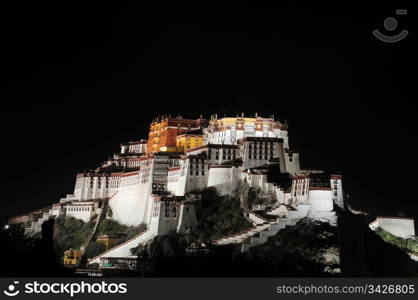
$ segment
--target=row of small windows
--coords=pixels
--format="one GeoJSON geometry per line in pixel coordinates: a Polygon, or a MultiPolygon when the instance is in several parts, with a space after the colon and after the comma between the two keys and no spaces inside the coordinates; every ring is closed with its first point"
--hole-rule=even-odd
{"type": "MultiPolygon", "coordinates": [[[[108,186],[116,187],[118,184],[119,180],[117,179],[113,179],[111,178],[109,183],[109,177],[104,177],[105,179],[105,187],[108,188],[110,187],[108,186]]],[[[102,180],[101,177],[97,177],[97,182],[98,188],[101,188],[102,184],[102,180]]],[[[92,189],[94,184],[94,177],[90,177],[90,182],[89,180],[90,186],[91,190],[92,189]]]]}
{"type": "MultiPolygon", "coordinates": [[[[235,160],[236,158],[236,157],[234,154],[233,156],[227,155],[222,155],[222,159],[225,160],[232,160],[230,159],[235,160]]],[[[215,160],[219,160],[219,156],[217,153],[215,156],[215,160]]],[[[211,159],[210,155],[209,158],[210,159],[211,159]]]]}
{"type": "Polygon", "coordinates": [[[252,144],[254,143],[249,143],[249,147],[250,149],[255,148],[273,148],[273,142],[268,142],[270,143],[258,143],[252,144]]]}
{"type": "Polygon", "coordinates": [[[169,160],[169,164],[172,166],[175,165],[173,166],[178,166],[179,164],[179,160],[169,160]]]}
{"type": "Polygon", "coordinates": [[[199,169],[199,165],[201,169],[205,169],[205,164],[200,164],[202,165],[196,164],[197,165],[191,164],[191,169],[195,169],[193,168],[198,169],[199,169]]]}
{"type": "MultiPolygon", "coordinates": [[[[223,149],[223,151],[221,152],[229,154],[236,153],[237,150],[235,149],[223,149]]],[[[220,151],[220,149],[216,149],[214,150],[210,150],[209,153],[210,153],[214,152],[218,154],[220,151]]]]}
{"type": "Polygon", "coordinates": [[[175,206],[166,205],[165,210],[165,217],[171,217],[175,218],[177,214],[177,210],[175,206]]]}
{"type": "MultiPolygon", "coordinates": [[[[305,195],[305,191],[303,190],[301,193],[299,190],[299,195],[303,195],[301,196],[305,195]]],[[[297,191],[294,192],[294,197],[296,197],[297,193],[297,191]]]]}
{"type": "Polygon", "coordinates": [[[87,211],[91,210],[91,207],[87,207],[87,206],[85,207],[68,207],[68,211],[87,211]]]}
{"type": "Polygon", "coordinates": [[[261,159],[267,160],[273,158],[273,155],[263,155],[259,154],[258,157],[255,153],[254,155],[250,154],[249,155],[249,159],[258,159],[263,160],[261,159]]]}
{"type": "Polygon", "coordinates": [[[199,173],[199,170],[194,171],[194,170],[191,169],[190,171],[190,175],[200,176],[198,175],[201,174],[201,176],[205,176],[205,171],[203,170],[202,169],[199,173]]]}
{"type": "Polygon", "coordinates": [[[253,154],[258,153],[266,153],[270,152],[271,154],[273,153],[273,149],[272,148],[269,152],[267,149],[265,151],[263,150],[254,149],[256,151],[252,151],[254,150],[252,149],[249,149],[249,152],[250,154],[255,153],[253,154]]]}
{"type": "Polygon", "coordinates": [[[153,183],[152,186],[153,190],[165,190],[166,188],[166,184],[157,183],[153,183]]]}
{"type": "Polygon", "coordinates": [[[177,210],[176,211],[176,206],[174,206],[166,205],[165,208],[166,213],[167,211],[170,212],[168,211],[176,212],[177,210]]]}
{"type": "Polygon", "coordinates": [[[206,160],[202,159],[192,159],[194,158],[190,159],[190,162],[193,163],[193,162],[197,163],[201,162],[202,163],[206,160]]]}
{"type": "MultiPolygon", "coordinates": [[[[294,197],[296,197],[297,193],[298,194],[303,196],[305,193],[305,191],[304,190],[300,191],[296,191],[295,189],[294,193],[294,197]]],[[[338,196],[338,191],[336,190],[334,190],[333,194],[335,195],[333,196],[338,196]]]]}
{"type": "MultiPolygon", "coordinates": [[[[232,160],[230,159],[234,160],[236,159],[236,155],[235,154],[231,156],[232,155],[226,155],[225,152],[222,156],[222,159],[225,160],[232,160]]],[[[216,153],[215,158],[215,160],[219,160],[219,155],[220,154],[216,153]]],[[[211,159],[212,158],[211,155],[208,155],[208,159],[211,159]]]]}

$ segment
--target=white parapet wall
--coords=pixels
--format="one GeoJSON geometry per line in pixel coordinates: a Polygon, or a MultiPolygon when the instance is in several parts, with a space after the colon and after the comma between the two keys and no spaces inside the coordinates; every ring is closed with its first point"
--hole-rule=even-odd
{"type": "Polygon", "coordinates": [[[309,211],[307,215],[308,219],[309,218],[315,219],[327,222],[334,226],[337,224],[337,219],[335,211],[333,211],[334,205],[332,195],[332,189],[322,189],[320,188],[318,189],[309,190],[309,194],[308,198],[309,204],[309,211]]]}
{"type": "Polygon", "coordinates": [[[97,213],[94,202],[86,201],[75,201],[66,206],[66,216],[71,216],[77,219],[81,219],[85,222],[89,222],[93,215],[97,213]]]}
{"type": "Polygon", "coordinates": [[[405,238],[409,238],[416,235],[415,234],[414,219],[410,218],[398,217],[378,217],[375,221],[370,224],[370,228],[374,230],[379,227],[388,232],[398,237],[405,238]]]}
{"type": "Polygon", "coordinates": [[[309,190],[308,200],[309,206],[310,204],[309,211],[312,212],[328,212],[333,211],[333,207],[332,190],[330,189],[316,189],[312,190],[309,190]]]}

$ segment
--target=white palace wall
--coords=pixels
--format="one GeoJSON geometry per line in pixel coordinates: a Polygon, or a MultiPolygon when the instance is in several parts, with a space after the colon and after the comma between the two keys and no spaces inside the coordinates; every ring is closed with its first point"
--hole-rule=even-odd
{"type": "Polygon", "coordinates": [[[333,211],[332,191],[327,189],[326,190],[322,190],[318,189],[319,190],[309,190],[308,203],[310,206],[310,211],[313,212],[328,212],[333,211]]]}
{"type": "Polygon", "coordinates": [[[209,170],[208,187],[216,187],[218,191],[221,195],[231,194],[238,183],[241,179],[242,167],[238,166],[228,166],[222,165],[224,166],[214,165],[216,166],[211,166],[209,170]]]}
{"type": "Polygon", "coordinates": [[[142,223],[147,223],[146,216],[151,188],[150,181],[146,182],[141,182],[142,172],[136,172],[126,173],[122,177],[118,193],[109,201],[109,205],[111,208],[113,213],[112,218],[122,224],[129,226],[136,226],[142,223]]]}

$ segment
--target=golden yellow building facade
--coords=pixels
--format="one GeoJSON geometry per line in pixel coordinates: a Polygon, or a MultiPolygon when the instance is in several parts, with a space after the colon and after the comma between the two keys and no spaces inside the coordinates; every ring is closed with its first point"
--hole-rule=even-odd
{"type": "Polygon", "coordinates": [[[188,131],[193,130],[198,130],[207,125],[207,121],[204,119],[193,119],[173,118],[167,117],[157,121],[151,122],[150,127],[147,148],[147,153],[154,153],[162,151],[169,152],[173,152],[177,151],[176,141],[176,137],[179,135],[184,134],[188,131]]]}
{"type": "Polygon", "coordinates": [[[101,235],[102,236],[98,236],[96,241],[101,244],[104,245],[106,250],[114,246],[120,240],[117,236],[101,235]]]}
{"type": "Polygon", "coordinates": [[[182,152],[184,153],[188,150],[198,147],[204,144],[204,140],[203,135],[197,134],[181,134],[176,137],[176,146],[178,150],[178,152],[182,152]]]}
{"type": "Polygon", "coordinates": [[[72,267],[77,265],[83,253],[83,251],[75,249],[71,249],[70,247],[70,249],[65,251],[64,253],[63,262],[65,266],[67,266],[72,267]]]}

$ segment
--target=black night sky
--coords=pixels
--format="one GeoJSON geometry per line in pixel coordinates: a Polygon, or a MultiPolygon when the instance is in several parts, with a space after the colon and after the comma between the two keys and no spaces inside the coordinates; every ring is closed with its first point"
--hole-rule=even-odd
{"type": "Polygon", "coordinates": [[[119,143],[147,137],[149,122],[158,114],[182,114],[186,117],[208,116],[212,113],[235,115],[242,112],[267,116],[273,114],[281,120],[288,119],[291,146],[300,151],[302,168],[323,168],[344,174],[345,192],[350,194],[354,206],[377,213],[418,217],[417,202],[414,191],[416,155],[412,85],[413,40],[416,36],[411,25],[412,11],[406,16],[396,16],[395,9],[408,7],[406,2],[398,1],[389,5],[346,1],[309,5],[296,1],[277,1],[280,6],[258,2],[256,6],[247,1],[227,2],[215,6],[212,1],[184,3],[157,1],[151,6],[120,4],[61,2],[43,4],[39,1],[26,4],[11,2],[2,8],[2,69],[6,79],[1,105],[2,149],[2,212],[11,216],[49,205],[72,191],[76,172],[93,168],[119,150],[119,143]],[[370,32],[378,27],[384,33],[383,20],[394,15],[399,21],[397,33],[405,27],[411,34],[401,42],[389,44],[377,40],[370,32]]]}

